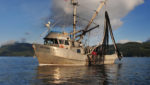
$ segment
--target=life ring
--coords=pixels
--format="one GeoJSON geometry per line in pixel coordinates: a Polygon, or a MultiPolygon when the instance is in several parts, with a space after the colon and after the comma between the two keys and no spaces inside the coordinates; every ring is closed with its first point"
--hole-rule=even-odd
{"type": "Polygon", "coordinates": [[[59,45],[60,48],[64,48],[64,45],[59,45]]]}

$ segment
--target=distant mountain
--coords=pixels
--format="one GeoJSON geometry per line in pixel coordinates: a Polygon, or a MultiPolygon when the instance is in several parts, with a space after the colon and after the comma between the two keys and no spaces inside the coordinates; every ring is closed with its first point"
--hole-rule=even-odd
{"type": "MultiPolygon", "coordinates": [[[[129,57],[135,56],[138,57],[150,57],[150,42],[139,43],[137,42],[127,42],[129,43],[121,44],[117,44],[118,48],[123,54],[124,56],[129,57]]],[[[109,48],[109,52],[107,53],[111,54],[114,53],[114,48],[112,44],[109,48]]]]}
{"type": "Polygon", "coordinates": [[[27,43],[13,43],[15,44],[5,45],[1,46],[0,49],[0,56],[33,56],[34,54],[34,52],[31,44],[27,43]]]}
{"type": "Polygon", "coordinates": [[[150,39],[149,39],[145,42],[150,42],[150,39]]]}
{"type": "MultiPolygon", "coordinates": [[[[133,56],[139,57],[137,56],[141,57],[145,56],[149,57],[148,56],[150,57],[150,42],[139,43],[135,42],[127,42],[129,43],[121,44],[117,44],[118,48],[123,54],[125,57],[135,57],[133,56]]],[[[14,43],[16,44],[8,45],[4,45],[0,47],[0,56],[33,56],[34,54],[34,52],[31,44],[27,43],[14,43]]],[[[113,54],[114,52],[114,46],[112,45],[109,46],[108,54],[113,54]]]]}

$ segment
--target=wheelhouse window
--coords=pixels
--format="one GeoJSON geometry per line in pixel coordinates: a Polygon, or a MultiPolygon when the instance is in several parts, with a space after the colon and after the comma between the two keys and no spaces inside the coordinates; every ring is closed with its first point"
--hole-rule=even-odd
{"type": "Polygon", "coordinates": [[[47,44],[51,45],[54,44],[58,44],[58,43],[57,39],[46,39],[44,43],[47,44]]]}
{"type": "Polygon", "coordinates": [[[68,40],[65,40],[65,45],[69,45],[69,44],[68,40]]]}
{"type": "Polygon", "coordinates": [[[79,49],[77,49],[77,53],[81,53],[81,50],[79,49]]]}
{"type": "Polygon", "coordinates": [[[64,40],[59,40],[59,44],[64,44],[64,40]]]}
{"type": "Polygon", "coordinates": [[[68,40],[59,40],[59,44],[69,45],[69,44],[68,40]]]}

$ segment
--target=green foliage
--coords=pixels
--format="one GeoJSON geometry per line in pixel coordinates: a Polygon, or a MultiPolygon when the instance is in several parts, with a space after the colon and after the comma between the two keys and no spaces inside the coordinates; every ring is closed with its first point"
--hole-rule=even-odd
{"type": "Polygon", "coordinates": [[[16,43],[12,45],[7,45],[1,46],[0,51],[0,56],[33,56],[34,52],[31,44],[25,43],[16,43]]]}
{"type": "MultiPolygon", "coordinates": [[[[135,57],[133,56],[139,57],[137,56],[141,57],[148,56],[146,57],[150,56],[150,42],[139,43],[135,42],[128,42],[130,43],[121,44],[117,44],[118,48],[120,51],[121,52],[122,52],[125,57],[135,57]]],[[[25,43],[16,43],[12,45],[5,45],[0,47],[0,56],[33,56],[34,54],[34,52],[31,44],[25,43]]],[[[108,50],[108,54],[112,54],[116,51],[114,51],[114,46],[112,45],[110,45],[108,50]]]]}
{"type": "MultiPolygon", "coordinates": [[[[118,48],[120,51],[121,52],[122,52],[124,56],[129,57],[135,57],[133,56],[140,57],[146,57],[150,56],[150,42],[139,43],[135,42],[127,42],[129,43],[121,44],[117,44],[118,48]]],[[[110,45],[108,52],[108,54],[113,54],[114,52],[114,46],[112,45],[110,45]]]]}

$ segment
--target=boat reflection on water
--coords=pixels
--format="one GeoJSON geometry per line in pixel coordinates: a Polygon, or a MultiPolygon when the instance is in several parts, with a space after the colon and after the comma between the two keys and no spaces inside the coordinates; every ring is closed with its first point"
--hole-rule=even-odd
{"type": "Polygon", "coordinates": [[[115,84],[118,78],[116,76],[119,75],[115,72],[118,72],[118,69],[115,68],[118,68],[118,64],[117,66],[109,65],[101,65],[99,66],[90,66],[92,67],[84,66],[39,66],[38,68],[37,79],[41,81],[38,82],[38,85],[59,85],[57,84],[62,85],[106,85],[112,83],[110,84],[115,84]],[[114,68],[111,67],[116,67],[114,68]],[[115,79],[114,77],[115,76],[115,79]]]}

